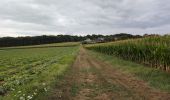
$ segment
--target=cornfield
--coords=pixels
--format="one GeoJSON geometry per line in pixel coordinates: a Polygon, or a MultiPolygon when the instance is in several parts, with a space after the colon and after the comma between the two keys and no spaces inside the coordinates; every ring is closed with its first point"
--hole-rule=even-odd
{"type": "Polygon", "coordinates": [[[154,37],[148,37],[140,39],[136,39],[120,41],[111,43],[99,44],[97,44],[86,46],[86,48],[97,51],[103,53],[116,56],[122,58],[126,60],[128,60],[143,64],[169,72],[170,70],[170,36],[158,36],[154,37]]]}

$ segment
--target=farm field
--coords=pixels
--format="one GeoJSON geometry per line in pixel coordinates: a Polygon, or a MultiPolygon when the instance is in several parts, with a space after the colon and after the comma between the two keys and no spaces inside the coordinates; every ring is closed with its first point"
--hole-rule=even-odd
{"type": "Polygon", "coordinates": [[[7,50],[10,49],[8,50],[15,49],[23,49],[36,48],[41,48],[54,47],[65,47],[66,46],[67,47],[76,46],[80,44],[79,42],[67,42],[63,43],[56,43],[46,44],[38,45],[24,46],[10,47],[1,47],[0,50],[7,50]]]}
{"type": "Polygon", "coordinates": [[[0,0],[0,73],[0,100],[170,100],[170,16],[170,0],[0,0]]]}
{"type": "Polygon", "coordinates": [[[120,41],[111,43],[98,44],[90,45],[86,46],[86,48],[110,55],[113,55],[123,59],[139,63],[150,66],[154,68],[160,69],[165,71],[170,72],[170,46],[169,48],[170,42],[170,36],[157,36],[155,37],[149,37],[140,39],[136,39],[120,41]]]}
{"type": "Polygon", "coordinates": [[[45,48],[46,44],[44,48],[35,48],[23,47],[28,49],[16,49],[0,50],[0,91],[1,95],[0,96],[0,100],[12,100],[10,99],[17,100],[22,100],[26,99],[27,100],[32,99],[39,95],[41,95],[49,91],[53,85],[58,76],[60,76],[71,66],[78,51],[78,43],[61,43],[59,44],[53,44],[51,45],[64,46],[62,47],[55,47],[51,48],[49,47],[45,48]],[[74,44],[75,45],[71,47],[70,46],[74,44]],[[76,47],[75,44],[77,45],[76,47]]]}
{"type": "MultiPolygon", "coordinates": [[[[70,43],[48,44],[51,45],[60,45],[55,47],[46,45],[34,46],[28,46],[20,48],[16,47],[0,50],[0,94],[1,92],[0,100],[53,100],[114,100],[112,99],[119,100],[170,100],[170,76],[169,72],[163,71],[159,69],[155,68],[148,67],[146,65],[138,64],[139,62],[127,59],[123,59],[119,56],[102,52],[97,49],[100,45],[101,47],[117,44],[117,41],[112,43],[96,44],[92,44],[83,46],[78,43],[70,43]]],[[[126,41],[119,41],[118,43],[123,43],[126,41]]],[[[119,46],[124,48],[124,45],[119,46]]],[[[133,41],[131,40],[125,40],[128,41],[133,41]]]]}

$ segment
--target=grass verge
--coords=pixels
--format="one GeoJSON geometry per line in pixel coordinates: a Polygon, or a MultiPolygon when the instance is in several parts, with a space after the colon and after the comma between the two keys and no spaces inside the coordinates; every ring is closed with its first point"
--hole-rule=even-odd
{"type": "Polygon", "coordinates": [[[103,61],[105,61],[113,65],[113,67],[122,71],[126,73],[128,73],[132,74],[138,78],[143,80],[147,82],[148,82],[149,85],[154,88],[159,89],[163,91],[165,91],[170,92],[170,73],[168,73],[161,71],[157,69],[150,68],[146,66],[135,63],[130,61],[126,61],[116,57],[107,55],[100,53],[92,51],[89,51],[90,55],[95,57],[103,61]]]}

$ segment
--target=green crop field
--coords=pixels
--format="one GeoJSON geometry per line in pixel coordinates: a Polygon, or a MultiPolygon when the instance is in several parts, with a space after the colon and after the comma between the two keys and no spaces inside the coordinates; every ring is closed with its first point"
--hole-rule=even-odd
{"type": "Polygon", "coordinates": [[[0,50],[7,50],[10,49],[8,50],[15,49],[21,49],[34,48],[41,48],[54,47],[65,47],[66,46],[67,47],[76,46],[80,44],[79,42],[67,42],[63,43],[54,43],[48,44],[36,45],[24,46],[10,47],[1,47],[0,50]]]}
{"type": "MultiPolygon", "coordinates": [[[[69,67],[73,62],[78,51],[79,46],[76,44],[80,44],[78,43],[63,43],[59,44],[54,44],[56,45],[65,46],[67,47],[57,47],[49,48],[51,47],[43,48],[33,48],[25,47],[28,49],[14,49],[0,50],[0,94],[1,92],[0,100],[12,100],[10,99],[19,100],[27,100],[32,99],[45,93],[50,90],[56,80],[56,78],[64,73],[69,67]],[[75,44],[71,48],[70,44],[72,45],[75,44]],[[69,45],[69,47],[66,46],[69,45]]],[[[50,45],[46,45],[44,46],[48,46],[50,45]]]]}
{"type": "Polygon", "coordinates": [[[120,41],[111,43],[96,44],[88,45],[87,44],[86,48],[100,52],[110,55],[113,55],[123,59],[132,61],[146,65],[163,70],[168,71],[170,71],[170,36],[158,36],[154,37],[149,37],[140,39],[136,39],[120,41]]]}
{"type": "MultiPolygon", "coordinates": [[[[137,92],[138,96],[145,96],[145,91],[149,89],[152,94],[155,94],[155,90],[153,89],[157,89],[156,96],[158,93],[160,97],[169,97],[170,87],[169,83],[170,81],[169,77],[170,65],[170,36],[157,36],[153,37],[149,37],[136,39],[123,40],[112,42],[107,43],[85,44],[82,45],[78,42],[58,43],[39,45],[30,46],[10,47],[6,47],[0,48],[0,100],[45,100],[49,99],[51,100],[56,99],[69,98],[64,100],[71,100],[82,95],[82,90],[87,90],[90,88],[92,92],[88,93],[93,96],[101,95],[100,92],[105,93],[111,93],[110,89],[114,90],[110,84],[117,86],[121,86],[120,90],[113,92],[113,94],[118,93],[118,96],[120,96],[137,92]],[[111,79],[113,83],[117,83],[115,84],[110,83],[111,79]],[[140,91],[144,91],[142,95],[140,91]],[[165,92],[165,96],[161,94],[165,92]],[[84,47],[90,50],[87,50],[82,47],[84,47]],[[121,85],[122,83],[127,85],[121,85]],[[132,86],[138,86],[136,87],[130,87],[132,86]],[[126,93],[125,91],[127,87],[126,93]],[[96,70],[89,70],[94,69],[96,70]]],[[[146,97],[149,95],[146,93],[146,97]]]]}

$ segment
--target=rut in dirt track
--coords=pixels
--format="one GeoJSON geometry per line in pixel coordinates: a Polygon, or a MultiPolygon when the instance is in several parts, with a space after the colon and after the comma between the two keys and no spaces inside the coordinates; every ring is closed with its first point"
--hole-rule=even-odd
{"type": "Polygon", "coordinates": [[[137,79],[131,75],[127,74],[124,73],[118,70],[113,68],[110,64],[103,62],[92,57],[91,57],[85,49],[81,48],[78,56],[71,70],[68,75],[66,75],[64,79],[60,82],[57,85],[53,92],[53,93],[54,94],[47,99],[56,100],[170,100],[170,94],[166,93],[153,89],[148,86],[146,82],[137,79]]]}

